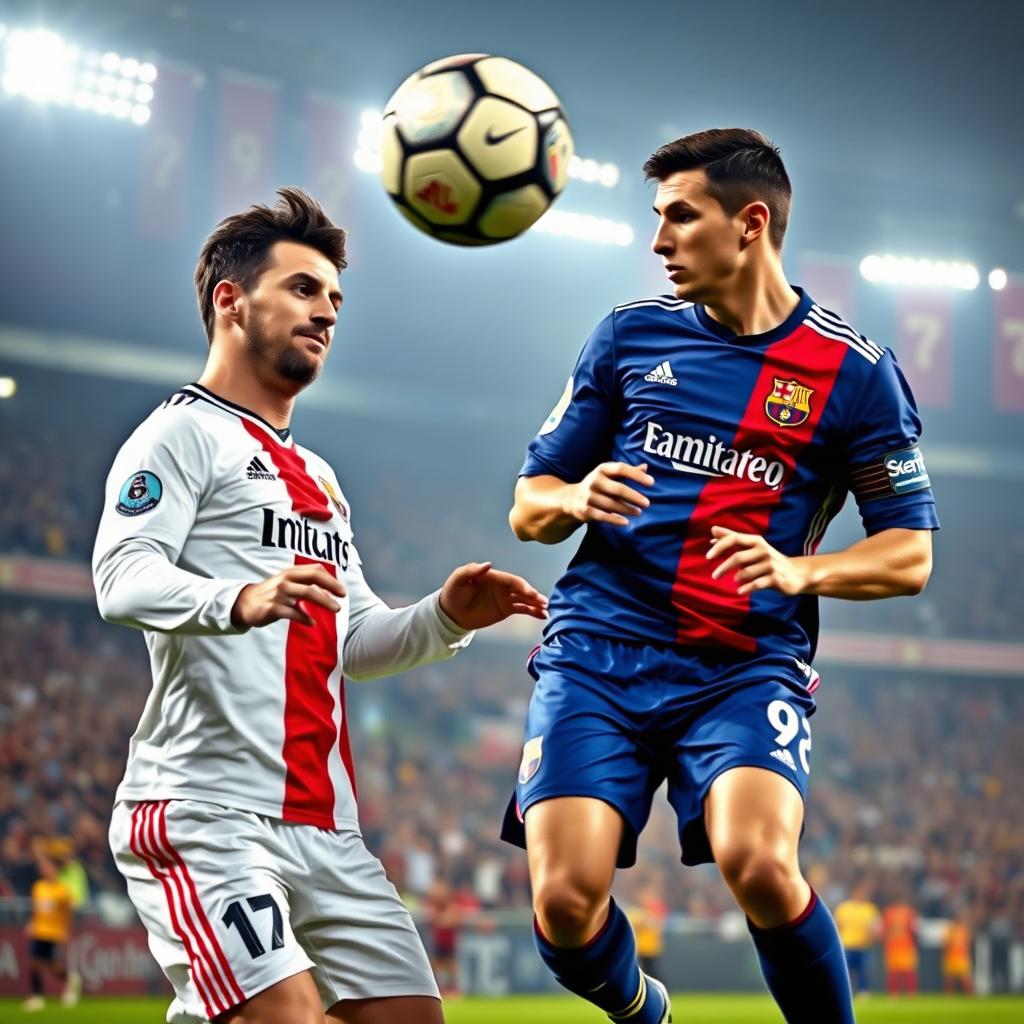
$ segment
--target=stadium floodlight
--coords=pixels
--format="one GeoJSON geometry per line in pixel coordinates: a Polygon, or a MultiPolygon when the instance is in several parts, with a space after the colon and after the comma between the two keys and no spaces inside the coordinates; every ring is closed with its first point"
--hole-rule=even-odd
{"type": "Polygon", "coordinates": [[[905,257],[888,254],[871,254],[860,262],[860,273],[869,282],[901,286],[948,288],[972,290],[979,286],[980,274],[973,264],[963,262],[905,257]]]}
{"type": "Polygon", "coordinates": [[[107,115],[141,125],[149,120],[157,71],[154,65],[110,51],[102,53],[92,50],[84,52],[45,27],[0,32],[0,52],[3,56],[2,84],[5,91],[39,103],[54,103],[107,115]]]}
{"type": "Polygon", "coordinates": [[[12,377],[4,376],[0,378],[0,399],[5,399],[13,397],[17,389],[17,385],[16,380],[12,377]]]}
{"type": "Polygon", "coordinates": [[[382,168],[382,162],[380,152],[380,139],[383,113],[379,110],[371,109],[365,109],[361,112],[360,121],[360,128],[357,140],[357,148],[353,157],[355,165],[359,170],[366,173],[379,174],[382,168]]]}
{"type": "Polygon", "coordinates": [[[551,209],[537,221],[532,230],[550,234],[559,235],[593,243],[614,245],[626,247],[632,244],[635,237],[633,230],[630,225],[587,214],[557,209],[551,209]]]}
{"type": "Polygon", "coordinates": [[[1008,274],[1003,268],[995,268],[988,274],[988,284],[992,290],[1002,290],[1008,285],[1008,274]]]}

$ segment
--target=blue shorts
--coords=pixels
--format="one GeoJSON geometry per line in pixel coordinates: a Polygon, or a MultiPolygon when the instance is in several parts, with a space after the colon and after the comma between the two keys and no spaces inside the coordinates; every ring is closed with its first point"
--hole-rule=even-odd
{"type": "Polygon", "coordinates": [[[870,973],[870,951],[865,949],[858,950],[848,949],[845,952],[849,975],[855,991],[865,991],[871,988],[870,973]]]}
{"type": "Polygon", "coordinates": [[[714,780],[726,770],[743,765],[769,769],[790,780],[806,799],[811,738],[808,720],[816,708],[811,694],[818,677],[806,665],[782,654],[752,658],[743,652],[648,645],[568,630],[547,639],[527,665],[536,683],[527,718],[524,749],[514,798],[508,805],[501,838],[525,848],[523,817],[531,805],[552,797],[583,796],[601,799],[617,809],[626,823],[617,862],[623,868],[635,863],[637,839],[649,817],[654,792],[667,779],[669,801],[676,812],[683,864],[693,865],[714,860],[704,826],[703,802],[714,780]]]}

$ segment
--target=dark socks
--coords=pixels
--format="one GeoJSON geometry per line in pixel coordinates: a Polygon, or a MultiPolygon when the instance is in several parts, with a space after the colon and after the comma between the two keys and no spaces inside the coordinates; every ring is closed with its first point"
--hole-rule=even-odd
{"type": "Polygon", "coordinates": [[[568,949],[552,946],[535,925],[535,939],[540,956],[561,985],[599,1007],[617,1020],[627,1020],[632,1024],[656,1024],[665,1011],[660,992],[646,985],[638,967],[634,935],[628,920],[615,901],[611,899],[608,920],[600,931],[584,947],[568,949]]]}
{"type": "Polygon", "coordinates": [[[38,969],[32,968],[30,972],[30,977],[31,991],[33,995],[43,995],[42,979],[38,969]]]}
{"type": "Polygon", "coordinates": [[[851,990],[845,957],[835,924],[825,904],[813,893],[807,908],[794,922],[774,928],[762,929],[748,922],[766,983],[788,1024],[854,1024],[851,990]]]}

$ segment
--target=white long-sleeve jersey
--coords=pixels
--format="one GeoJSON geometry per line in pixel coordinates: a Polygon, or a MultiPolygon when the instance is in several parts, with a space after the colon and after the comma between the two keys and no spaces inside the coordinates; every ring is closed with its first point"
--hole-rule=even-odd
{"type": "Polygon", "coordinates": [[[116,798],[126,800],[191,798],[325,828],[358,830],[355,776],[348,736],[343,677],[369,679],[450,657],[472,638],[441,612],[437,591],[408,608],[391,609],[367,586],[353,539],[348,505],[332,469],[312,452],[281,436],[265,420],[193,383],[171,397],[136,429],[117,455],[107,481],[105,503],[92,561],[99,610],[106,620],[144,630],[155,681],[130,747],[127,768],[116,798]],[[231,610],[241,589],[296,564],[318,563],[342,580],[348,591],[337,614],[306,602],[313,627],[287,620],[245,631],[231,625],[231,610]]]}

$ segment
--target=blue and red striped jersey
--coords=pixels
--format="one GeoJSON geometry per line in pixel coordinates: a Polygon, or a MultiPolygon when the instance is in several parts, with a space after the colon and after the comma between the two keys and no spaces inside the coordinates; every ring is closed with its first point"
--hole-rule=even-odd
{"type": "Polygon", "coordinates": [[[770,589],[739,596],[733,575],[713,581],[707,555],[713,525],[760,535],[785,555],[813,554],[849,492],[854,493],[868,535],[888,528],[935,529],[939,526],[927,472],[918,445],[922,425],[910,390],[894,356],[796,289],[800,302],[777,328],[757,336],[737,336],[709,316],[702,306],[665,296],[624,304],[605,317],[587,340],[560,401],[530,445],[521,476],[551,475],[575,483],[605,460],[647,464],[656,484],[646,491],[652,503],[626,526],[589,523],[578,551],[552,593],[546,636],[571,628],[643,641],[719,647],[760,654],[784,653],[809,662],[817,645],[817,597],[790,597],[770,589]]]}

